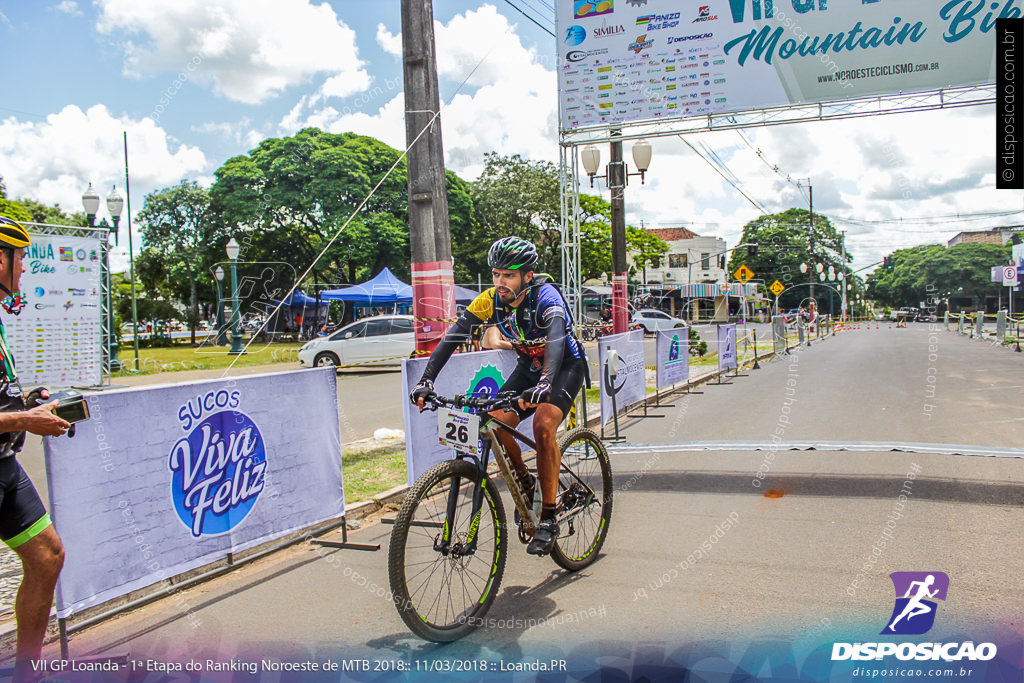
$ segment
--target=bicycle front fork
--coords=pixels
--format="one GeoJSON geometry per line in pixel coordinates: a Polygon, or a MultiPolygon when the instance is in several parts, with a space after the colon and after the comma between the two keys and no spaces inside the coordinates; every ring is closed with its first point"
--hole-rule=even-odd
{"type": "Polygon", "coordinates": [[[471,521],[465,542],[453,542],[452,535],[462,482],[459,477],[453,477],[447,505],[446,514],[441,533],[434,540],[434,550],[444,555],[470,556],[476,552],[479,527],[483,510],[484,483],[491,446],[491,438],[482,438],[481,458],[477,459],[470,456],[459,455],[459,459],[472,458],[480,471],[479,484],[474,487],[471,510],[471,521]]]}

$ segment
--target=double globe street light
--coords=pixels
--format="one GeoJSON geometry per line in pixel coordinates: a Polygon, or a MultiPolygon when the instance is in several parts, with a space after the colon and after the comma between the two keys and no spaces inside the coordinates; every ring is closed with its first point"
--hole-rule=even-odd
{"type": "Polygon", "coordinates": [[[81,198],[89,229],[98,228],[108,230],[102,239],[103,245],[103,257],[101,261],[101,296],[106,308],[106,326],[107,332],[103,346],[107,370],[111,372],[120,370],[121,363],[118,357],[118,346],[114,329],[114,319],[110,276],[109,255],[110,249],[108,240],[111,233],[114,237],[116,246],[120,216],[124,206],[124,199],[114,186],[106,202],[107,209],[113,223],[112,228],[103,218],[98,226],[94,222],[100,206],[100,197],[90,183],[81,198]]]}
{"type": "Polygon", "coordinates": [[[612,271],[613,301],[613,332],[617,334],[627,331],[626,233],[625,224],[624,190],[630,175],[639,175],[643,184],[646,171],[649,167],[652,155],[651,145],[644,140],[637,141],[632,148],[633,160],[639,172],[630,174],[622,155],[621,130],[611,130],[610,161],[603,176],[597,175],[600,164],[600,150],[593,145],[586,146],[581,153],[581,160],[593,186],[595,178],[603,178],[611,194],[612,271]]]}

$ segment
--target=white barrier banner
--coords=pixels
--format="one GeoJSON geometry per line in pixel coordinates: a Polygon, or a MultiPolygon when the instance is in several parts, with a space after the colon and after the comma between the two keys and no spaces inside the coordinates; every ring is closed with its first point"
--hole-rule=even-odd
{"type": "Polygon", "coordinates": [[[657,384],[658,388],[666,387],[689,380],[689,337],[687,328],[677,328],[669,330],[658,330],[656,339],[657,377],[657,384]]]}
{"type": "MultiPolygon", "coordinates": [[[[435,464],[454,457],[452,449],[439,444],[437,413],[430,411],[421,412],[409,401],[409,395],[422,377],[428,358],[405,359],[402,364],[402,379],[403,393],[399,399],[402,403],[406,436],[407,481],[410,486],[425,472],[435,464]]],[[[456,354],[451,357],[439,374],[434,383],[435,392],[450,399],[458,394],[471,394],[478,396],[497,393],[503,384],[511,375],[517,364],[517,354],[510,350],[489,350],[477,352],[456,354]]],[[[517,429],[532,439],[532,417],[522,423],[517,429]]]]}
{"type": "Polygon", "coordinates": [[[718,370],[721,372],[729,369],[733,369],[737,368],[736,336],[736,324],[718,326],[717,334],[718,348],[718,370]]]}
{"type": "Polygon", "coordinates": [[[780,355],[786,352],[788,343],[787,334],[787,328],[784,315],[775,315],[772,319],[773,349],[776,355],[780,355]]]}
{"type": "Polygon", "coordinates": [[[606,336],[598,339],[598,359],[601,383],[600,401],[602,426],[613,418],[612,395],[615,395],[615,408],[620,411],[631,404],[644,399],[646,395],[646,383],[643,338],[644,334],[643,330],[634,330],[629,332],[606,336]],[[620,358],[618,373],[613,380],[609,372],[608,355],[611,350],[616,350],[620,358]]]}
{"type": "Polygon", "coordinates": [[[335,372],[332,367],[182,384],[111,391],[87,396],[92,419],[77,425],[77,436],[44,439],[51,514],[66,548],[66,561],[58,584],[58,615],[63,617],[146,586],[345,513],[335,372]]]}
{"type": "Polygon", "coordinates": [[[561,0],[556,6],[561,130],[642,120],[662,120],[707,114],[991,83],[996,80],[995,18],[1017,17],[1021,13],[1014,0],[990,3],[970,0],[916,0],[912,2],[878,2],[874,0],[705,0],[687,4],[676,0],[561,0]]]}
{"type": "Polygon", "coordinates": [[[99,239],[31,233],[32,243],[27,247],[20,287],[27,297],[27,304],[19,316],[5,316],[6,335],[16,361],[20,383],[25,386],[40,384],[55,387],[78,385],[99,385],[102,379],[101,336],[101,285],[100,244],[99,239]]]}

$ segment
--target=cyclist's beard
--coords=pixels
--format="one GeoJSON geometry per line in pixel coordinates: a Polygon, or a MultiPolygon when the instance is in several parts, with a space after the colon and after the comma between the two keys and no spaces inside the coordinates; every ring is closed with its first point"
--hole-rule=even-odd
{"type": "Polygon", "coordinates": [[[510,305],[520,294],[522,290],[516,291],[503,287],[498,287],[497,290],[500,300],[503,305],[510,305]]]}

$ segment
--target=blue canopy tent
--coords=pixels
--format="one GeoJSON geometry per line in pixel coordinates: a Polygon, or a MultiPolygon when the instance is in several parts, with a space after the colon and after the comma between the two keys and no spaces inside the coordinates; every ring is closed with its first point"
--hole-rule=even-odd
{"type": "MultiPolygon", "coordinates": [[[[385,268],[373,278],[360,284],[320,292],[321,299],[331,301],[336,300],[347,301],[359,306],[371,306],[375,307],[394,306],[408,307],[412,304],[412,287],[395,277],[389,268],[385,268]]],[[[455,302],[467,304],[478,296],[477,292],[455,285],[455,302]]]]}
{"type": "Polygon", "coordinates": [[[328,303],[322,299],[318,302],[317,298],[308,296],[299,290],[295,290],[292,295],[283,301],[273,301],[266,305],[268,314],[278,309],[265,327],[266,332],[298,332],[297,319],[300,315],[303,328],[313,327],[315,329],[327,322],[328,310],[328,303]]]}
{"type": "Polygon", "coordinates": [[[386,267],[373,278],[360,284],[319,292],[322,300],[336,300],[347,301],[366,306],[380,306],[412,303],[412,290],[411,286],[400,281],[386,267]]]}

